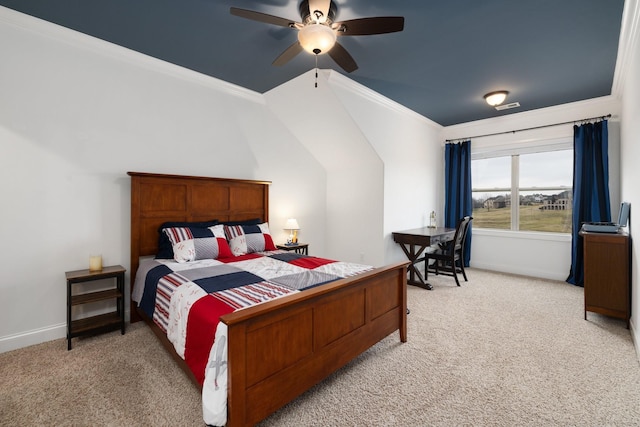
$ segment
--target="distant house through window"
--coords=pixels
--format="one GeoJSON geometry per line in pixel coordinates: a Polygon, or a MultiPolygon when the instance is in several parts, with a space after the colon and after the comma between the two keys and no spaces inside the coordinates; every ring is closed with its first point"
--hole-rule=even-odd
{"type": "Polygon", "coordinates": [[[504,150],[486,151],[480,154],[472,155],[471,167],[472,171],[473,223],[474,228],[561,233],[571,233],[572,219],[573,151],[571,144],[566,142],[550,146],[532,147],[504,150]]]}

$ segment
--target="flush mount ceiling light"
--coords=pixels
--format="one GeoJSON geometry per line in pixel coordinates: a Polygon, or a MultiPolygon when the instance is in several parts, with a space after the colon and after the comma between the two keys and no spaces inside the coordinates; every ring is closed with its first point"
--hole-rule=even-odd
{"type": "Polygon", "coordinates": [[[484,96],[484,98],[489,105],[494,107],[503,103],[507,96],[509,92],[507,91],[496,91],[488,93],[484,96]]]}

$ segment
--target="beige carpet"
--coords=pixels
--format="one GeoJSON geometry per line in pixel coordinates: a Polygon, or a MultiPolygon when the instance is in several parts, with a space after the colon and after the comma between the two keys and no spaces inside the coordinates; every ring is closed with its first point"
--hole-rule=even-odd
{"type": "MultiPolygon", "coordinates": [[[[590,313],[584,321],[582,289],[563,283],[469,270],[470,281],[457,288],[451,277],[432,277],[433,292],[409,286],[409,342],[400,345],[397,333],[386,338],[359,358],[264,421],[261,426],[631,426],[640,425],[640,366],[625,322],[590,313]]],[[[169,357],[146,326],[140,323],[130,326],[123,337],[118,332],[74,341],[74,349],[67,353],[65,340],[58,340],[0,355],[0,425],[19,426],[31,425],[202,426],[200,394],[169,357]]]]}

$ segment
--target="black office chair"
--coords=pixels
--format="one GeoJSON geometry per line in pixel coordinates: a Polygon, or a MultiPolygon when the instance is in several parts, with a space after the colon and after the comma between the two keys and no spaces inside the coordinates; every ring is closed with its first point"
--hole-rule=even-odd
{"type": "Polygon", "coordinates": [[[466,216],[459,220],[453,239],[449,241],[439,243],[438,247],[435,251],[425,254],[425,277],[430,272],[437,274],[449,275],[454,276],[457,286],[461,286],[456,273],[461,272],[465,281],[468,281],[464,267],[464,250],[468,228],[473,218],[470,216],[466,216]],[[430,265],[430,260],[435,260],[434,264],[430,265]]]}

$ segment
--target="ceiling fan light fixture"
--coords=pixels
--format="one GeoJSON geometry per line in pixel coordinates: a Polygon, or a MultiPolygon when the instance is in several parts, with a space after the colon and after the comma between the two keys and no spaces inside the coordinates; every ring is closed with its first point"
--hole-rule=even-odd
{"type": "Polygon", "coordinates": [[[298,40],[303,49],[310,53],[318,55],[326,53],[333,47],[336,42],[336,32],[328,26],[323,24],[313,23],[301,28],[298,33],[298,40]]]}
{"type": "Polygon", "coordinates": [[[489,105],[494,107],[503,103],[509,93],[510,92],[502,90],[500,91],[496,91],[488,93],[484,96],[484,98],[489,105]]]}

